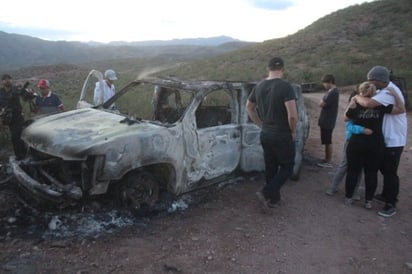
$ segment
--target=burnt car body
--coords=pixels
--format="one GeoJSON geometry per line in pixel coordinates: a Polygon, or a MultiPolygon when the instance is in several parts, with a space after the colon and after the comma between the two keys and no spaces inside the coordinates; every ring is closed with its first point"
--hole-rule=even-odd
{"type": "MultiPolygon", "coordinates": [[[[217,81],[183,81],[173,78],[148,78],[135,80],[119,91],[109,101],[95,106],[87,102],[88,86],[92,79],[97,78],[97,84],[102,84],[103,78],[100,72],[92,70],[87,78],[83,87],[77,109],[40,118],[28,126],[21,137],[29,148],[28,156],[18,162],[14,157],[10,158],[11,167],[20,187],[39,199],[61,203],[78,201],[92,196],[114,191],[123,203],[134,208],[139,208],[144,205],[151,207],[158,201],[159,190],[165,190],[175,195],[179,195],[220,181],[237,171],[247,172],[264,170],[263,152],[259,140],[260,129],[249,119],[245,107],[247,98],[256,83],[252,82],[217,81]],[[151,96],[155,86],[174,89],[180,92],[183,103],[178,106],[172,102],[164,110],[167,118],[162,121],[152,120],[151,99],[134,99],[130,97],[123,101],[119,99],[129,94],[143,94],[151,96]],[[127,111],[120,111],[122,103],[129,106],[127,111]],[[145,108],[145,114],[140,115],[136,113],[145,108]],[[107,109],[115,103],[118,109],[107,109]],[[139,109],[131,110],[134,106],[139,109]]],[[[299,85],[293,85],[296,92],[299,117],[296,146],[297,150],[293,178],[298,179],[302,159],[303,147],[309,131],[308,117],[299,85]]]]}

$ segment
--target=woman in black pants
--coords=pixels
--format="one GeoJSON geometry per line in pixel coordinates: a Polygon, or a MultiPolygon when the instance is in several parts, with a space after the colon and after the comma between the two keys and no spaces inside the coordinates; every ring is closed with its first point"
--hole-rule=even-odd
{"type": "MultiPolygon", "coordinates": [[[[373,130],[373,134],[369,135],[359,134],[351,136],[346,150],[348,167],[347,168],[345,202],[348,205],[352,204],[352,198],[357,179],[362,169],[364,170],[365,186],[365,208],[369,209],[372,208],[372,201],[377,185],[377,175],[378,169],[383,158],[384,146],[384,140],[382,132],[382,124],[384,113],[390,113],[394,114],[404,112],[404,107],[402,101],[394,90],[389,89],[390,94],[395,97],[396,105],[380,106],[373,108],[366,108],[361,106],[353,99],[345,112],[345,116],[356,124],[373,130]]],[[[364,82],[359,87],[359,92],[360,96],[371,97],[375,94],[376,88],[372,83],[364,82]]]]}

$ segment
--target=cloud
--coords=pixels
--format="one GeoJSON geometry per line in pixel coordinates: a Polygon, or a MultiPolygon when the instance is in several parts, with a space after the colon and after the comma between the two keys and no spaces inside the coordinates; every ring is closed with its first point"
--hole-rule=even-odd
{"type": "Polygon", "coordinates": [[[256,8],[268,10],[276,10],[274,11],[280,10],[284,10],[294,5],[292,1],[288,0],[275,0],[277,1],[269,0],[248,0],[249,4],[256,8]]]}
{"type": "Polygon", "coordinates": [[[114,41],[132,41],[165,40],[226,35],[240,40],[257,42],[286,36],[300,30],[326,14],[353,4],[373,0],[334,0],[332,5],[325,5],[324,0],[207,0],[140,0],[133,4],[128,0],[116,0],[115,2],[107,0],[72,0],[68,2],[52,0],[38,0],[34,1],[20,0],[8,1],[7,9],[0,9],[0,29],[9,32],[33,36],[48,40],[89,41],[107,42],[114,41]],[[19,11],[17,14],[9,11],[19,11]]]}

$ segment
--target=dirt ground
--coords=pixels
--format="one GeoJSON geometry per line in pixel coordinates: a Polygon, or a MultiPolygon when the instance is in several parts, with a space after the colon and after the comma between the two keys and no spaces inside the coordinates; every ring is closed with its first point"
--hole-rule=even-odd
{"type": "MultiPolygon", "coordinates": [[[[103,232],[89,233],[75,233],[61,237],[50,232],[60,224],[53,221],[53,214],[32,214],[29,221],[20,221],[26,208],[18,208],[13,211],[5,210],[20,202],[9,198],[13,194],[2,189],[0,241],[0,273],[7,273],[412,273],[412,188],[411,184],[412,138],[410,133],[401,161],[399,172],[401,187],[397,214],[390,218],[379,217],[376,212],[384,205],[374,200],[373,210],[364,209],[362,200],[349,207],[343,204],[344,197],[343,182],[336,196],[325,196],[325,190],[331,180],[335,168],[318,168],[315,163],[323,157],[323,148],[320,144],[317,122],[319,111],[317,105],[322,93],[305,94],[305,99],[310,113],[311,129],[305,148],[305,158],[299,181],[289,181],[282,190],[282,201],[280,207],[273,209],[273,215],[262,214],[255,197],[255,192],[263,182],[261,174],[241,175],[226,184],[222,184],[185,209],[181,206],[171,213],[166,211],[150,217],[127,216],[117,220],[117,214],[109,215],[109,224],[103,232]],[[116,228],[115,222],[125,224],[116,228]],[[42,224],[34,227],[35,222],[42,224]]],[[[334,162],[336,167],[341,158],[344,136],[343,110],[348,97],[344,94],[341,98],[341,109],[334,135],[334,162]]],[[[409,129],[412,121],[412,114],[408,113],[409,129]]],[[[59,218],[70,218],[70,213],[59,218]]]]}

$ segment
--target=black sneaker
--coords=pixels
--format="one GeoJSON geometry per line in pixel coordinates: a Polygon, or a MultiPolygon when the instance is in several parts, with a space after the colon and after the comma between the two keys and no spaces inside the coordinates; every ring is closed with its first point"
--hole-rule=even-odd
{"type": "Polygon", "coordinates": [[[379,215],[383,217],[390,217],[396,214],[397,212],[397,211],[396,207],[391,204],[387,203],[382,210],[378,212],[378,216],[379,215]]]}

